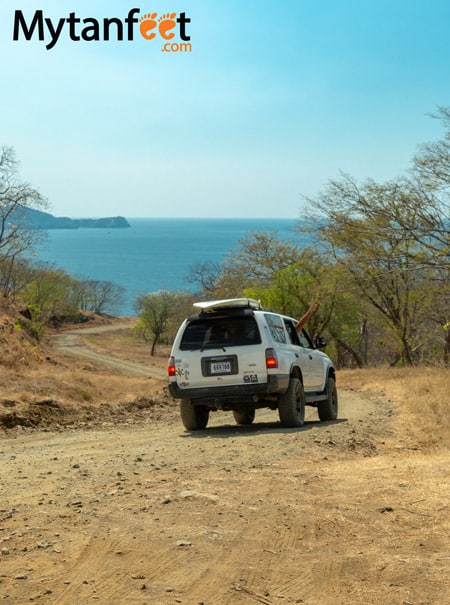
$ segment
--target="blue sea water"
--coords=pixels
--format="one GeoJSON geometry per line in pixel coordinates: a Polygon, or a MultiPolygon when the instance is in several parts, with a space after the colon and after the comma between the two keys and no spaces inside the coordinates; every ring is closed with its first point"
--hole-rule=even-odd
{"type": "Polygon", "coordinates": [[[249,231],[277,231],[279,238],[290,238],[297,219],[271,219],[152,218],[140,219],[128,219],[131,229],[100,229],[48,230],[46,241],[38,248],[36,260],[48,263],[64,270],[78,278],[110,281],[125,288],[125,299],[123,304],[114,311],[121,315],[135,315],[134,302],[137,295],[162,290],[194,292],[196,288],[195,284],[190,284],[187,279],[192,266],[199,262],[223,260],[227,253],[235,249],[240,239],[244,238],[249,231]]]}

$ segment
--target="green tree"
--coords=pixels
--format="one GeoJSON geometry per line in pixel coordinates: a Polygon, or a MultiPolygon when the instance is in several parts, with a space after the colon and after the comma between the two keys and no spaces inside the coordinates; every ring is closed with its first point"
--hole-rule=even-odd
{"type": "Polygon", "coordinates": [[[430,308],[427,291],[423,289],[424,281],[431,283],[436,276],[431,263],[427,262],[431,253],[429,246],[421,241],[415,227],[421,224],[421,207],[407,195],[408,187],[404,181],[396,181],[380,184],[370,180],[360,186],[349,175],[344,175],[338,180],[330,181],[327,190],[309,204],[321,213],[315,215],[317,236],[334,256],[336,262],[346,269],[360,293],[379,313],[379,319],[389,327],[397,339],[400,358],[408,366],[415,362],[415,352],[419,344],[418,336],[420,324],[428,319],[430,308]]]}
{"type": "Polygon", "coordinates": [[[135,327],[135,332],[147,342],[151,342],[151,355],[154,356],[157,344],[164,336],[168,338],[171,334],[172,335],[182,320],[188,313],[187,309],[191,307],[192,303],[192,297],[188,294],[172,292],[162,290],[146,295],[141,295],[137,297],[135,306],[139,311],[139,320],[135,327]]]}
{"type": "Polygon", "coordinates": [[[0,263],[0,287],[4,297],[10,297],[15,298],[26,286],[32,278],[30,276],[32,271],[31,267],[32,263],[29,259],[19,256],[13,262],[9,259],[3,259],[0,263]]]}
{"type": "Polygon", "coordinates": [[[364,311],[361,299],[352,295],[349,282],[344,277],[343,269],[314,246],[307,246],[300,251],[296,262],[272,274],[269,282],[264,285],[244,289],[243,295],[261,300],[263,306],[294,317],[300,317],[308,307],[312,299],[319,300],[319,307],[309,320],[307,329],[313,338],[322,335],[332,338],[335,344],[336,356],[343,361],[340,365],[345,365],[342,350],[346,352],[353,360],[353,364],[360,367],[368,362],[364,338],[364,311]]]}
{"type": "Polygon", "coordinates": [[[345,350],[353,358],[353,363],[360,366],[366,363],[367,355],[363,348],[361,335],[365,332],[359,328],[358,321],[363,322],[355,308],[361,305],[360,298],[348,296],[349,283],[342,276],[343,271],[330,256],[311,244],[305,245],[311,238],[303,233],[299,241],[279,239],[274,231],[267,233],[252,231],[240,241],[237,249],[229,253],[211,282],[215,284],[215,288],[204,293],[210,297],[222,298],[243,296],[260,300],[263,306],[294,317],[300,317],[308,307],[312,299],[318,299],[321,303],[319,309],[311,318],[308,325],[308,330],[313,336],[320,335],[331,336],[336,344],[336,349],[345,350]],[[345,324],[345,333],[341,329],[341,325],[345,324]]]}
{"type": "Polygon", "coordinates": [[[44,263],[35,264],[23,263],[20,288],[17,292],[17,297],[26,307],[25,315],[29,321],[27,326],[36,338],[40,338],[43,328],[47,325],[55,325],[66,319],[76,321],[79,316],[79,311],[74,294],[77,288],[77,281],[63,270],[52,267],[44,263]]]}
{"type": "Polygon", "coordinates": [[[236,249],[229,252],[221,266],[221,272],[215,276],[215,291],[208,293],[216,298],[230,298],[242,296],[245,289],[256,287],[260,288],[270,285],[274,273],[284,270],[298,261],[299,251],[295,244],[278,238],[276,232],[268,232],[250,231],[243,239],[239,241],[236,249]]]}
{"type": "Polygon", "coordinates": [[[20,294],[23,301],[28,305],[32,305],[39,313],[40,320],[46,323],[52,318],[59,316],[73,316],[77,314],[78,309],[74,295],[76,288],[76,280],[64,270],[52,267],[43,263],[34,265],[29,274],[29,282],[22,290],[20,294]]]}

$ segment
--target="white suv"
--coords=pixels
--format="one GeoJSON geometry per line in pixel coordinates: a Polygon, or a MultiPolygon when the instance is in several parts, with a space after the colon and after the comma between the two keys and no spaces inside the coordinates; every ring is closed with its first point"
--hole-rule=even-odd
{"type": "Polygon", "coordinates": [[[297,320],[261,308],[259,302],[244,298],[193,304],[199,311],[185,320],[179,329],[173,345],[168,367],[170,394],[180,400],[181,418],[186,430],[201,430],[207,426],[210,411],[232,410],[237,424],[252,424],[257,408],[277,409],[283,427],[298,427],[304,424],[305,405],[316,406],[320,420],[333,420],[337,418],[338,402],[335,379],[335,370],[329,356],[317,349],[325,344],[322,338],[316,347],[305,330],[299,334],[296,330],[297,320]]]}

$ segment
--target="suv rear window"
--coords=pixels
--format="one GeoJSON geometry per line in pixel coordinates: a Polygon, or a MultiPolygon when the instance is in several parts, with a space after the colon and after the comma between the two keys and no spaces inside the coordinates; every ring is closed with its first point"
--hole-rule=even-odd
{"type": "Polygon", "coordinates": [[[277,343],[287,344],[287,342],[285,330],[284,323],[281,317],[274,314],[270,314],[266,313],[265,316],[267,323],[273,339],[277,343]]]}
{"type": "Polygon", "coordinates": [[[226,316],[228,317],[205,318],[201,318],[193,320],[187,325],[182,337],[180,345],[180,350],[202,350],[208,348],[227,348],[237,346],[252,345],[261,344],[261,339],[257,323],[253,316],[238,316],[240,317],[226,316]]]}

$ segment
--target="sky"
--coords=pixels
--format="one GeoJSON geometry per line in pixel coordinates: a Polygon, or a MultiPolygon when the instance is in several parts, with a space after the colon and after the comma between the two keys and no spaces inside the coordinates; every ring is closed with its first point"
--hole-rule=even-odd
{"type": "Polygon", "coordinates": [[[307,197],[314,198],[342,171],[359,180],[396,178],[407,170],[418,144],[442,137],[442,124],[430,116],[438,106],[450,106],[450,2],[446,0],[230,0],[226,2],[190,0],[70,0],[2,0],[0,7],[0,145],[13,146],[20,164],[20,178],[32,184],[48,199],[49,211],[58,216],[91,217],[122,215],[128,217],[300,217],[307,197]],[[112,28],[109,42],[103,39],[103,19],[125,19],[133,8],[139,9],[130,40],[126,23],[122,42],[112,28]],[[13,41],[15,17],[20,12],[28,29],[39,9],[44,20],[44,40],[39,40],[37,27],[28,41],[22,25],[13,41]],[[59,39],[49,51],[49,27],[69,18],[71,12],[80,23],[64,22],[59,39]],[[177,20],[184,13],[184,25],[175,22],[173,29],[158,31],[175,12],[177,20]],[[82,36],[94,37],[93,19],[100,23],[98,40],[85,41],[82,36]],[[149,40],[140,34],[141,18],[146,22],[145,35],[156,34],[149,40]],[[156,13],[154,29],[148,29],[148,14],[156,13]]]}

